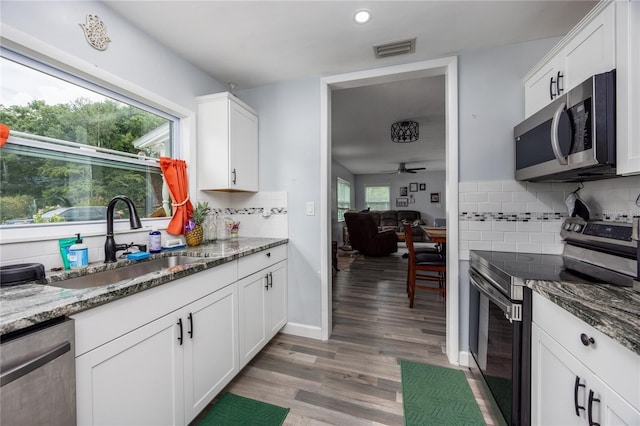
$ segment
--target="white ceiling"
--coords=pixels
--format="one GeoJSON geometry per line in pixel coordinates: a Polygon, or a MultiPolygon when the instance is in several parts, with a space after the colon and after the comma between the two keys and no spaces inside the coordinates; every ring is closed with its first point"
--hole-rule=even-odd
{"type": "MultiPolygon", "coordinates": [[[[221,82],[237,82],[239,90],[290,80],[368,69],[446,56],[470,50],[564,35],[595,5],[595,1],[565,0],[473,1],[171,1],[103,0],[106,4],[133,24],[221,82]],[[375,60],[372,45],[417,37],[416,53],[375,60]],[[374,18],[367,24],[356,24],[352,19],[355,11],[363,8],[370,9],[374,18]]],[[[427,79],[335,91],[333,95],[332,141],[334,158],[356,174],[394,170],[400,161],[433,169],[442,169],[444,156],[444,91],[442,78],[432,77],[427,79]],[[420,140],[405,148],[389,142],[390,125],[393,121],[413,118],[420,123],[420,140]],[[415,144],[423,144],[425,149],[409,149],[415,144]]]]}

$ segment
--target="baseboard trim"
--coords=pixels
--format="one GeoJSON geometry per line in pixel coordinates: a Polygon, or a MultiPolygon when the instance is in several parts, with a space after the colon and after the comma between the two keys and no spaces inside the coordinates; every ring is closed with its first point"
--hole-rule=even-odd
{"type": "Polygon", "coordinates": [[[304,324],[288,322],[281,330],[282,333],[319,340],[322,340],[322,332],[321,327],[317,326],[312,326],[304,324]]]}
{"type": "Polygon", "coordinates": [[[471,366],[470,365],[471,356],[470,352],[466,351],[460,351],[459,354],[459,365],[467,367],[471,366]]]}

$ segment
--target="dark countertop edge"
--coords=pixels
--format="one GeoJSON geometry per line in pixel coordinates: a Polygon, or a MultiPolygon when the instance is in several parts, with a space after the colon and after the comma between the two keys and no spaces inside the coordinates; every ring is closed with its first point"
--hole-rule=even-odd
{"type": "MultiPolygon", "coordinates": [[[[210,261],[194,264],[182,270],[153,277],[147,280],[134,284],[119,286],[115,285],[113,289],[101,294],[81,299],[75,298],[68,303],[31,315],[12,320],[0,326],[0,335],[17,331],[43,322],[53,318],[67,316],[105,304],[145,290],[159,286],[164,284],[238,259],[246,256],[288,243],[288,238],[283,238],[251,249],[221,257],[211,257],[206,254],[198,255],[197,247],[190,250],[177,250],[156,255],[155,257],[164,257],[180,255],[187,255],[211,260],[210,261]]],[[[87,271],[80,271],[76,273],[70,272],[67,278],[71,278],[82,275],[87,275],[87,271]]],[[[47,276],[47,282],[61,280],[47,276]]],[[[97,272],[115,268],[115,267],[100,268],[97,272]]],[[[41,286],[46,286],[46,284],[33,284],[41,286]]],[[[125,264],[136,262],[126,261],[125,264]]]]}
{"type": "Polygon", "coordinates": [[[594,297],[591,301],[577,294],[580,287],[589,286],[589,289],[614,297],[618,294],[622,299],[629,297],[623,293],[634,290],[603,284],[590,284],[536,280],[526,280],[526,285],[537,293],[619,343],[636,354],[640,356],[640,313],[636,312],[619,311],[621,316],[612,315],[610,311],[616,307],[611,303],[602,303],[602,299],[594,297]],[[635,314],[636,323],[629,321],[635,314]],[[629,320],[623,319],[619,316],[627,317],[629,320]],[[602,319],[606,317],[606,322],[602,319]]]}

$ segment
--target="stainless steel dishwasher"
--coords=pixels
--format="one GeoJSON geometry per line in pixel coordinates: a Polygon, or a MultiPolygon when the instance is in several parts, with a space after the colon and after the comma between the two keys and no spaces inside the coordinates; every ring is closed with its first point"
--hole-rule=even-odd
{"type": "Polygon", "coordinates": [[[75,359],[74,320],[61,318],[44,323],[17,333],[11,333],[2,336],[0,350],[0,422],[1,426],[26,425],[56,425],[67,426],[76,424],[75,359]]]}

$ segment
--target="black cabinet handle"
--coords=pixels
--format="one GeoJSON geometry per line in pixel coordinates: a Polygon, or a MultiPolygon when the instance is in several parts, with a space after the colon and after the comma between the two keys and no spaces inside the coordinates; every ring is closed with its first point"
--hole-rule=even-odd
{"type": "Polygon", "coordinates": [[[266,255],[269,259],[271,255],[271,253],[269,252],[267,252],[266,255]]]}
{"type": "Polygon", "coordinates": [[[556,83],[553,77],[550,77],[549,90],[550,99],[553,100],[556,96],[556,95],[553,91],[554,84],[556,83]]]}
{"type": "Polygon", "coordinates": [[[270,287],[272,287],[273,281],[273,279],[272,272],[269,272],[269,278],[268,282],[270,287]]]}
{"type": "Polygon", "coordinates": [[[581,341],[584,346],[589,346],[596,343],[593,337],[590,337],[584,333],[583,332],[580,336],[581,341]]]}
{"type": "Polygon", "coordinates": [[[191,339],[193,339],[193,330],[194,332],[193,323],[193,317],[192,313],[189,313],[188,317],[189,321],[189,329],[188,333],[191,339]]]}
{"type": "Polygon", "coordinates": [[[268,290],[269,288],[269,274],[265,274],[265,289],[268,290]]]}
{"type": "Polygon", "coordinates": [[[589,392],[588,409],[588,420],[589,426],[600,426],[600,424],[596,422],[593,422],[593,402],[600,402],[600,399],[594,397],[594,393],[591,389],[589,392]]]}
{"type": "Polygon", "coordinates": [[[179,327],[179,334],[178,339],[179,345],[182,345],[183,341],[183,335],[182,320],[180,317],[177,324],[179,327]]]}
{"type": "Polygon", "coordinates": [[[236,171],[235,167],[232,171],[233,176],[232,181],[232,182],[235,186],[236,182],[236,171]]]}
{"type": "Polygon", "coordinates": [[[584,410],[585,408],[584,406],[580,406],[578,402],[578,396],[579,388],[581,387],[585,388],[585,385],[580,383],[580,377],[576,376],[574,387],[574,404],[576,415],[576,416],[580,417],[580,410],[584,410]]]}
{"type": "Polygon", "coordinates": [[[563,88],[560,87],[560,80],[563,79],[563,76],[560,70],[557,74],[556,85],[556,90],[557,96],[561,96],[559,95],[563,92],[563,88]]]}

